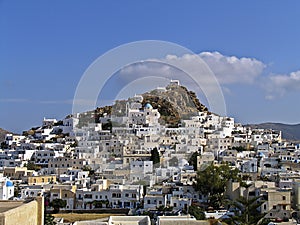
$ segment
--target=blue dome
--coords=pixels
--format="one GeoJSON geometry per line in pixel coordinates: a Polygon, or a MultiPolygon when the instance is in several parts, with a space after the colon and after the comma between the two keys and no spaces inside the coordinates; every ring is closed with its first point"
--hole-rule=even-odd
{"type": "Polygon", "coordinates": [[[153,108],[151,104],[150,103],[146,103],[144,107],[144,108],[148,109],[152,109],[153,108]]]}
{"type": "Polygon", "coordinates": [[[7,180],[6,182],[6,186],[9,187],[13,187],[14,186],[12,181],[7,180]]]}

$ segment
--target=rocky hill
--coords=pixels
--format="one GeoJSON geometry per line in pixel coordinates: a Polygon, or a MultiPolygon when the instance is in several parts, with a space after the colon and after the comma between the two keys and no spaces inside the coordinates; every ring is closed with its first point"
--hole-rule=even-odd
{"type": "MultiPolygon", "coordinates": [[[[186,87],[177,85],[168,85],[165,91],[157,90],[153,90],[142,94],[143,98],[142,104],[150,103],[154,109],[158,109],[161,115],[160,123],[166,124],[170,127],[175,127],[179,124],[181,119],[189,118],[190,116],[195,115],[200,111],[208,111],[207,107],[201,104],[199,100],[194,92],[188,90],[186,87]]],[[[102,117],[104,114],[120,116],[125,115],[126,109],[126,102],[133,100],[129,98],[128,100],[124,100],[116,101],[113,106],[98,107],[94,112],[88,112],[81,114],[80,122],[82,125],[86,124],[89,120],[94,119],[94,121],[98,121],[99,117],[102,117]]]]}
{"type": "Polygon", "coordinates": [[[2,143],[4,141],[5,137],[5,135],[8,133],[12,133],[10,132],[5,130],[1,128],[0,129],[0,143],[2,143]]]}
{"type": "Polygon", "coordinates": [[[177,126],[181,119],[186,119],[191,116],[196,115],[200,111],[207,111],[207,108],[203,104],[202,105],[194,92],[190,91],[184,86],[178,86],[170,85],[166,87],[166,91],[164,92],[156,90],[151,91],[142,95],[144,99],[143,104],[149,103],[154,107],[152,108],[157,108],[161,115],[161,120],[168,124],[171,126],[177,126]]]}
{"type": "Polygon", "coordinates": [[[282,131],[282,136],[284,139],[291,140],[300,140],[300,124],[291,125],[287,124],[277,123],[263,123],[259,124],[255,124],[247,125],[254,128],[267,129],[279,130],[282,131]]]}

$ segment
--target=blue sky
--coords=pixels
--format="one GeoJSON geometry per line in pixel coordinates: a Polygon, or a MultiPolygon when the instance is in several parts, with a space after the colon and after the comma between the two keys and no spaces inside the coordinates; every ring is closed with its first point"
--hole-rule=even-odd
{"type": "Polygon", "coordinates": [[[146,40],[162,40],[176,43],[185,47],[200,55],[216,74],[224,91],[228,115],[233,116],[241,123],[274,122],[299,123],[300,108],[298,100],[300,96],[300,25],[300,1],[295,1],[253,1],[87,1],[18,1],[0,0],[0,127],[16,132],[20,132],[40,124],[44,116],[60,119],[72,112],[72,100],[78,83],[84,72],[93,61],[106,52],[120,45],[135,41],[146,40]]]}

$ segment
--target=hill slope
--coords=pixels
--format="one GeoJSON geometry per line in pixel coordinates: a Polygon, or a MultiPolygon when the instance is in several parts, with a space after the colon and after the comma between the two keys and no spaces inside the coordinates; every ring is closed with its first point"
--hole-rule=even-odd
{"type": "Polygon", "coordinates": [[[12,133],[10,132],[5,130],[1,128],[0,129],[0,143],[2,143],[4,141],[5,137],[5,135],[8,133],[12,133]]]}
{"type": "MultiPolygon", "coordinates": [[[[160,122],[168,124],[169,127],[175,127],[179,124],[181,119],[184,119],[196,114],[200,111],[209,111],[199,100],[194,92],[188,90],[186,87],[177,85],[169,85],[166,87],[166,91],[153,90],[142,94],[143,98],[142,104],[150,103],[153,107],[159,111],[161,115],[160,122]]],[[[130,97],[128,100],[119,100],[114,102],[116,103],[112,106],[99,107],[93,112],[87,112],[80,115],[80,125],[86,124],[88,120],[95,119],[95,121],[98,121],[99,117],[103,116],[104,114],[120,116],[124,116],[126,111],[126,103],[131,101],[130,97]]]]}
{"type": "Polygon", "coordinates": [[[207,108],[203,104],[202,105],[194,92],[190,91],[184,86],[174,86],[170,85],[166,87],[166,92],[160,92],[156,90],[151,91],[147,93],[143,94],[143,105],[149,103],[154,107],[152,108],[157,108],[161,115],[161,119],[168,124],[172,126],[177,126],[181,119],[186,119],[193,115],[197,115],[198,111],[207,111],[207,108]]]}
{"type": "Polygon", "coordinates": [[[264,123],[260,124],[254,124],[248,125],[254,128],[267,129],[279,130],[282,131],[282,136],[284,139],[291,140],[300,140],[300,124],[291,125],[287,124],[277,123],[264,123]]]}

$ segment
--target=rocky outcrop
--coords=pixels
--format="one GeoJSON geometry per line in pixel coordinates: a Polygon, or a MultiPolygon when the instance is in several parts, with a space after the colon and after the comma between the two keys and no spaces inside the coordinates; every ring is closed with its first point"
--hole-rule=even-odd
{"type": "MultiPolygon", "coordinates": [[[[181,119],[185,119],[197,114],[200,111],[207,111],[207,109],[199,100],[194,92],[188,90],[186,87],[177,85],[168,85],[165,91],[157,90],[153,90],[149,92],[142,94],[143,98],[144,98],[142,104],[150,103],[153,107],[159,111],[161,115],[160,122],[170,127],[177,127],[180,123],[181,119]]],[[[129,99],[127,100],[117,100],[113,106],[99,107],[93,111],[81,113],[80,118],[80,125],[86,124],[90,121],[91,122],[95,122],[99,121],[99,118],[106,114],[109,115],[124,116],[126,111],[126,105],[128,101],[132,101],[129,99]]]]}

